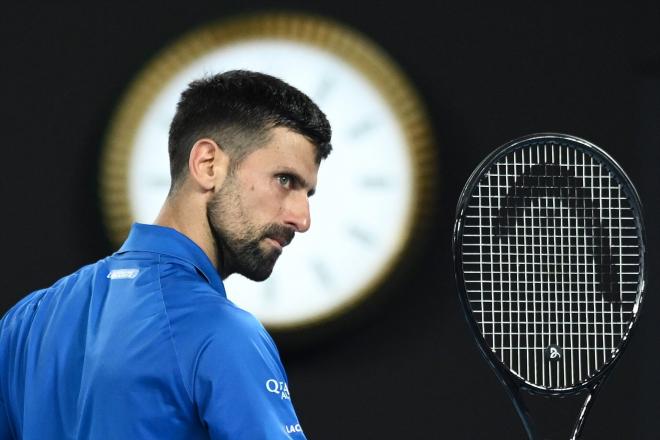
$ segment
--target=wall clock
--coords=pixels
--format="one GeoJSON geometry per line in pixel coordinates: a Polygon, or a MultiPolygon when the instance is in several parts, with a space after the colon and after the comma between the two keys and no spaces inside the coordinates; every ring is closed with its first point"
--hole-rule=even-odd
{"type": "Polygon", "coordinates": [[[436,161],[429,124],[418,96],[400,70],[381,49],[355,31],[327,19],[301,14],[264,14],[234,18],[197,29],[165,49],[148,64],[128,88],[109,127],[102,158],[100,184],[103,214],[109,235],[117,246],[123,241],[133,221],[152,223],[170,187],[166,136],[179,94],[189,82],[206,74],[238,68],[265,72],[283,79],[309,95],[327,115],[333,128],[333,152],[319,170],[317,194],[309,200],[313,225],[308,233],[298,235],[280,258],[270,279],[258,284],[236,275],[229,276],[225,284],[229,299],[256,315],[271,331],[285,333],[302,328],[323,327],[354,310],[389,287],[392,277],[424,237],[421,230],[427,223],[435,183],[436,161]]]}

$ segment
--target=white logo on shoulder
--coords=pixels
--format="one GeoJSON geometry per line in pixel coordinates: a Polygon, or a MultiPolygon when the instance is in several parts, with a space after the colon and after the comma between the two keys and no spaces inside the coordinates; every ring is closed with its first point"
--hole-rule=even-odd
{"type": "Polygon", "coordinates": [[[288,387],[286,383],[281,381],[278,381],[274,379],[270,379],[266,381],[266,388],[268,392],[279,395],[283,399],[290,399],[290,395],[288,387]]]}
{"type": "Polygon", "coordinates": [[[113,270],[108,273],[107,278],[112,280],[119,279],[132,279],[136,277],[139,273],[139,269],[133,268],[128,269],[117,269],[113,270]]]}
{"type": "Polygon", "coordinates": [[[302,433],[302,429],[299,423],[294,425],[285,425],[285,430],[287,434],[298,433],[302,433]]]}

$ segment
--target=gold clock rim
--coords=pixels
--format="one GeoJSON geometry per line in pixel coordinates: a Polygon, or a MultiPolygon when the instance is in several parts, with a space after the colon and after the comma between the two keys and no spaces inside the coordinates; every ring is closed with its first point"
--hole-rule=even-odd
{"type": "Polygon", "coordinates": [[[117,247],[124,241],[133,222],[128,194],[128,170],[133,142],[138,127],[148,108],[166,83],[194,60],[219,47],[241,41],[269,38],[290,40],[323,49],[339,57],[362,73],[383,96],[400,123],[409,149],[412,169],[412,192],[405,222],[393,251],[377,273],[347,300],[320,313],[287,323],[264,323],[270,330],[281,332],[319,325],[344,314],[364,301],[381,286],[414,246],[421,246],[423,232],[431,213],[431,204],[437,183],[436,156],[430,122],[421,100],[411,84],[397,65],[380,47],[353,29],[327,18],[304,13],[274,13],[270,12],[237,16],[208,24],[193,30],[160,51],[137,75],[125,92],[110,123],[102,149],[100,176],[100,194],[103,219],[111,240],[117,247]]]}

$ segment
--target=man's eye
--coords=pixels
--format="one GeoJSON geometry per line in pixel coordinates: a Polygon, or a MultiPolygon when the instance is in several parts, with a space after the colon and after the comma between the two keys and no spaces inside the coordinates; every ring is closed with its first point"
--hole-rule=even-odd
{"type": "Polygon", "coordinates": [[[278,178],[279,184],[285,187],[286,187],[290,186],[291,182],[291,180],[290,176],[286,175],[279,175],[278,178]]]}

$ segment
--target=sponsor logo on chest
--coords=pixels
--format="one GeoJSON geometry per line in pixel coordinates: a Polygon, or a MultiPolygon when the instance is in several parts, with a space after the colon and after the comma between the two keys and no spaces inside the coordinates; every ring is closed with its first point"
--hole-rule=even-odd
{"type": "Polygon", "coordinates": [[[288,387],[286,383],[282,381],[278,381],[274,379],[270,379],[266,381],[266,388],[268,392],[279,395],[281,399],[286,399],[290,400],[290,395],[288,387]]]}
{"type": "Polygon", "coordinates": [[[285,429],[287,434],[298,433],[302,433],[302,429],[299,423],[294,425],[285,425],[285,429]]]}

